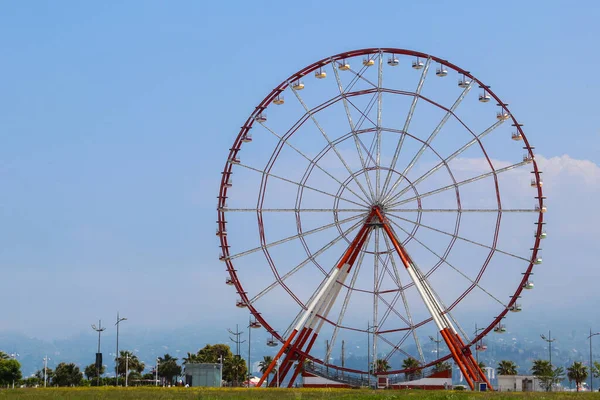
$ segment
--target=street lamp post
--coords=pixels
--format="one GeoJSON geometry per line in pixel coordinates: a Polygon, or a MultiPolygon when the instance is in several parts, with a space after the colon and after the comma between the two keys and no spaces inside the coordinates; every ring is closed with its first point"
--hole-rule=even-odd
{"type": "Polygon", "coordinates": [[[47,355],[43,358],[44,364],[44,387],[46,387],[47,383],[47,363],[50,359],[47,355]]]}
{"type": "Polygon", "coordinates": [[[591,327],[590,329],[590,334],[588,337],[590,344],[590,354],[589,352],[590,358],[590,392],[593,392],[593,366],[592,347],[592,337],[598,335],[600,335],[600,332],[592,333],[591,327]]]}
{"type": "Polygon", "coordinates": [[[118,377],[119,355],[119,323],[128,319],[124,317],[122,318],[119,317],[119,313],[118,311],[117,316],[116,322],[115,324],[117,328],[116,341],[116,348],[115,369],[115,386],[118,386],[118,377]]]}
{"type": "Polygon", "coordinates": [[[220,374],[219,387],[222,387],[223,375],[223,355],[221,355],[219,356],[220,370],[220,374]]]}
{"type": "MultiPolygon", "coordinates": [[[[16,360],[16,358],[20,355],[17,353],[12,353],[8,356],[13,359],[16,360]]],[[[14,380],[13,378],[12,385],[12,389],[14,389],[14,380]]]]}
{"type": "Polygon", "coordinates": [[[102,332],[107,329],[106,328],[101,326],[101,320],[99,320],[98,328],[97,326],[93,324],[92,326],[93,330],[97,331],[98,333],[98,350],[96,356],[96,362],[97,382],[97,386],[99,386],[99,382],[100,370],[102,367],[102,363],[100,350],[101,336],[101,332],[102,332]]]}
{"type": "MultiPolygon", "coordinates": [[[[549,329],[548,336],[547,338],[544,334],[541,334],[540,337],[549,344],[549,360],[551,373],[553,371],[552,368],[552,364],[551,353],[552,355],[551,348],[552,342],[553,342],[557,339],[552,339],[551,336],[551,332],[549,329]]],[[[550,391],[552,391],[552,385],[550,385],[550,391]]]]}
{"type": "Polygon", "coordinates": [[[158,375],[159,363],[159,359],[157,356],[156,360],[156,364],[155,377],[155,386],[158,386],[158,375]]]}
{"type": "Polygon", "coordinates": [[[277,378],[277,388],[281,387],[280,386],[279,373],[280,360],[278,358],[276,362],[277,368],[276,372],[277,378]]]}
{"type": "Polygon", "coordinates": [[[442,340],[440,339],[439,338],[439,332],[436,333],[436,337],[434,340],[433,336],[429,336],[429,337],[431,341],[436,343],[436,359],[439,359],[439,344],[440,344],[442,340]]]}
{"type": "Polygon", "coordinates": [[[128,387],[128,364],[129,354],[127,351],[126,356],[126,360],[125,377],[125,387],[128,387]]]}

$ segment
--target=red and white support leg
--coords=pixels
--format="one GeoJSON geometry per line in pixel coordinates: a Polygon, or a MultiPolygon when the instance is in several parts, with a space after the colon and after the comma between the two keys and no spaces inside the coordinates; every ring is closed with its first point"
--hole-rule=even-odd
{"type": "Polygon", "coordinates": [[[482,381],[486,382],[491,391],[491,385],[487,378],[479,366],[475,361],[468,347],[466,347],[448,317],[446,316],[443,308],[426,281],[420,275],[419,271],[406,251],[397,239],[390,225],[386,222],[382,211],[378,208],[374,208],[376,214],[382,222],[382,226],[384,230],[389,237],[394,247],[420,295],[449,349],[455,361],[459,367],[471,389],[475,390],[475,382],[482,381]]]}
{"type": "MultiPolygon", "coordinates": [[[[333,306],[344,282],[366,241],[372,227],[370,221],[376,213],[372,211],[367,218],[365,223],[338,263],[336,267],[314,297],[296,324],[290,335],[257,384],[259,388],[269,375],[283,354],[287,352],[279,372],[280,380],[283,380],[295,362],[299,362],[293,377],[297,377],[305,357],[311,349],[323,324],[322,318],[325,318],[333,306]],[[302,349],[307,345],[305,350],[302,349]]],[[[289,382],[293,384],[293,379],[289,382]]]]}

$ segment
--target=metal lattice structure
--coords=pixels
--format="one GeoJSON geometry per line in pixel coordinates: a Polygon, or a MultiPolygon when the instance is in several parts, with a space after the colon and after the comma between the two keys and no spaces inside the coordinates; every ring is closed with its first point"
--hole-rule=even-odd
{"type": "MultiPolygon", "coordinates": [[[[534,288],[530,276],[535,265],[542,263],[540,241],[546,237],[543,220],[546,209],[540,170],[521,124],[493,91],[471,73],[443,59],[425,53],[395,48],[372,48],[343,53],[317,61],[285,79],[262,100],[246,120],[231,148],[222,175],[218,199],[217,233],[221,249],[220,259],[230,274],[226,281],[239,295],[236,306],[248,309],[269,334],[268,346],[282,345],[264,378],[281,361],[280,375],[292,384],[306,359],[344,373],[369,374],[369,369],[349,369],[332,362],[332,352],[342,336],[363,333],[374,336],[368,350],[372,361],[394,362],[397,355],[418,360],[422,369],[453,357],[470,386],[486,379],[469,350],[492,330],[500,333],[506,330],[502,321],[507,313],[523,310],[519,300],[522,290],[534,288]],[[494,311],[472,338],[462,328],[459,320],[478,309],[494,311]],[[450,352],[430,358],[424,350],[423,337],[438,331],[450,352]],[[325,357],[314,357],[311,352],[319,336],[328,338],[325,357]],[[372,323],[372,332],[356,321],[372,323]],[[280,321],[289,315],[287,327],[280,321]]],[[[394,366],[378,373],[397,374],[406,370],[394,366]]]]}

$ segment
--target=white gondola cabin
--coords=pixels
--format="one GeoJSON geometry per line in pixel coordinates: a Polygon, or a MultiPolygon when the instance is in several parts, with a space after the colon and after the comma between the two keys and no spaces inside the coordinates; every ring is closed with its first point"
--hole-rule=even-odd
{"type": "Polygon", "coordinates": [[[278,95],[273,101],[274,104],[279,105],[283,105],[285,103],[284,98],[283,96],[278,95]]]}
{"type": "Polygon", "coordinates": [[[528,280],[523,286],[524,289],[530,290],[534,288],[534,282],[528,280]]]}
{"type": "Polygon", "coordinates": [[[235,285],[234,284],[233,278],[232,280],[231,277],[227,277],[226,280],[226,285],[231,286],[235,285]]]}
{"type": "Polygon", "coordinates": [[[545,213],[547,210],[546,206],[541,206],[540,208],[540,206],[536,204],[535,207],[535,211],[538,212],[545,213]]]}
{"type": "Polygon", "coordinates": [[[513,132],[511,135],[511,139],[515,141],[519,141],[523,139],[523,137],[521,133],[519,132],[513,132]]]}
{"type": "Polygon", "coordinates": [[[261,112],[255,118],[256,121],[260,123],[263,123],[267,121],[267,117],[266,114],[261,112]]]}
{"type": "Polygon", "coordinates": [[[387,64],[391,66],[397,66],[399,63],[399,59],[394,55],[392,55],[392,56],[388,58],[387,64]]]}
{"type": "Polygon", "coordinates": [[[272,338],[267,340],[266,345],[270,347],[276,347],[278,345],[276,341],[272,338]]]}
{"type": "Polygon", "coordinates": [[[297,80],[293,82],[292,87],[295,90],[300,90],[304,89],[304,83],[299,80],[297,80]]]}
{"type": "Polygon", "coordinates": [[[238,299],[236,302],[236,307],[240,308],[244,308],[248,306],[247,305],[242,299],[238,299]]]}
{"type": "Polygon", "coordinates": [[[479,97],[479,101],[483,103],[485,103],[489,102],[491,98],[488,93],[484,91],[479,97]]]}
{"type": "Polygon", "coordinates": [[[539,180],[538,182],[536,179],[532,179],[530,184],[532,188],[533,187],[542,187],[543,185],[543,181],[539,180]]]}
{"type": "Polygon", "coordinates": [[[251,327],[249,328],[257,329],[262,327],[262,325],[257,321],[255,320],[251,322],[249,326],[251,327]]]}
{"type": "Polygon", "coordinates": [[[319,79],[323,79],[326,78],[327,75],[325,71],[322,70],[322,68],[319,68],[319,69],[315,71],[315,77],[319,79]]]}
{"type": "Polygon", "coordinates": [[[538,237],[541,239],[545,239],[547,237],[547,233],[544,231],[541,232],[539,236],[537,235],[537,231],[534,231],[534,237],[538,237]]]}
{"type": "Polygon", "coordinates": [[[251,133],[248,132],[241,138],[242,142],[247,143],[251,142],[252,141],[252,137],[251,133]]]}
{"type": "Polygon", "coordinates": [[[374,64],[374,60],[371,58],[364,58],[363,61],[363,65],[367,67],[375,65],[374,64]]]}
{"type": "Polygon", "coordinates": [[[436,76],[440,77],[444,77],[447,76],[448,72],[446,68],[442,65],[440,65],[440,66],[436,71],[436,76]]]}
{"type": "Polygon", "coordinates": [[[522,311],[522,306],[519,304],[515,303],[514,305],[509,308],[509,311],[514,312],[518,312],[522,311]]]}
{"type": "Polygon", "coordinates": [[[470,85],[471,81],[463,75],[463,76],[460,80],[459,78],[458,85],[459,87],[464,88],[468,87],[470,85]]]}
{"type": "Polygon", "coordinates": [[[524,156],[523,154],[523,162],[530,163],[533,161],[533,157],[529,154],[525,154],[524,156]]]}
{"type": "Polygon", "coordinates": [[[506,120],[510,118],[510,114],[508,113],[504,110],[502,110],[496,114],[496,118],[501,121],[506,120]]]}
{"type": "Polygon", "coordinates": [[[501,324],[499,324],[494,328],[494,332],[499,333],[504,333],[506,332],[506,328],[505,325],[501,324]]]}
{"type": "Polygon", "coordinates": [[[350,66],[349,63],[346,62],[346,60],[341,60],[339,64],[338,65],[338,69],[345,71],[350,70],[350,66]]]}
{"type": "Polygon", "coordinates": [[[412,68],[416,69],[417,70],[422,69],[424,67],[424,63],[417,57],[417,58],[412,64],[412,68]]]}
{"type": "Polygon", "coordinates": [[[240,164],[240,159],[234,156],[230,158],[229,158],[228,162],[232,164],[240,164]]]}
{"type": "Polygon", "coordinates": [[[216,236],[227,236],[227,231],[225,229],[217,228],[216,232],[216,236]]]}

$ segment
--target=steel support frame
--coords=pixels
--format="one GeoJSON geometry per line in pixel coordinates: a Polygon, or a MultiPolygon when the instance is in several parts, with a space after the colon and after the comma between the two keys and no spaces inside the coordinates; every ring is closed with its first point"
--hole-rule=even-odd
{"type": "Polygon", "coordinates": [[[307,307],[303,315],[299,320],[290,335],[257,384],[257,387],[261,387],[283,354],[287,353],[279,369],[280,381],[283,380],[295,362],[299,362],[290,382],[290,386],[301,370],[305,357],[310,351],[322,326],[322,318],[325,318],[334,304],[343,284],[366,241],[372,228],[371,221],[376,216],[373,209],[366,219],[364,224],[346,251],[338,262],[337,266],[327,279],[325,283],[307,307]],[[304,348],[308,341],[308,345],[304,348]]]}
{"type": "Polygon", "coordinates": [[[382,211],[378,207],[374,207],[375,213],[381,221],[383,229],[390,239],[394,247],[421,297],[433,319],[451,353],[454,360],[459,367],[471,389],[475,391],[475,383],[481,381],[485,382],[491,391],[492,387],[489,381],[479,366],[475,361],[469,347],[466,346],[453,325],[447,316],[435,295],[425,279],[420,274],[409,255],[397,239],[395,233],[385,218],[382,211]]]}

